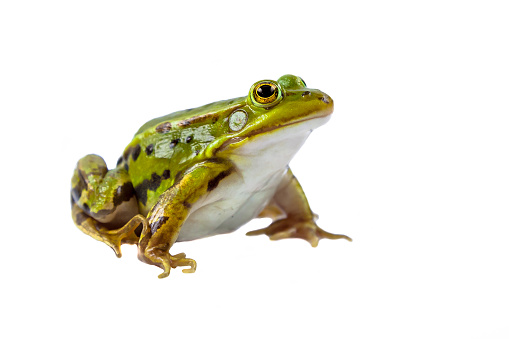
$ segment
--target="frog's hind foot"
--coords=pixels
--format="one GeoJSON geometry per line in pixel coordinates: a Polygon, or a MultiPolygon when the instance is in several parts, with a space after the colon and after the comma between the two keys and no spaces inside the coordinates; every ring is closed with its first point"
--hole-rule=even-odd
{"type": "MultiPolygon", "coordinates": [[[[190,258],[186,258],[186,254],[184,253],[180,253],[174,256],[173,256],[168,253],[170,267],[176,269],[174,268],[188,266],[190,267],[181,271],[184,273],[194,273],[196,270],[197,265],[195,260],[194,260],[190,258]]],[[[168,271],[165,267],[165,272],[159,275],[159,278],[164,278],[168,276],[169,274],[169,268],[168,271]]]]}
{"type": "Polygon", "coordinates": [[[184,273],[195,273],[197,265],[196,261],[190,258],[186,258],[186,253],[181,253],[174,255],[172,255],[166,251],[158,249],[152,249],[143,253],[139,250],[138,258],[142,261],[146,263],[158,266],[165,271],[158,276],[160,279],[168,277],[172,268],[174,269],[178,267],[189,266],[189,268],[181,270],[184,273]]]}
{"type": "Polygon", "coordinates": [[[249,232],[245,235],[251,236],[265,234],[272,240],[277,240],[291,238],[299,238],[307,241],[314,247],[316,247],[321,239],[345,239],[352,242],[352,239],[345,235],[329,233],[317,226],[314,220],[302,220],[289,218],[285,218],[273,222],[272,224],[265,228],[249,232]]]}
{"type": "Polygon", "coordinates": [[[158,266],[165,271],[158,276],[160,279],[168,277],[172,268],[174,269],[178,267],[189,266],[189,268],[181,270],[184,273],[195,273],[197,265],[195,260],[186,257],[186,253],[181,253],[174,255],[169,254],[169,245],[161,245],[153,247],[149,247],[150,240],[152,236],[150,227],[147,221],[143,226],[143,227],[138,245],[138,259],[143,262],[152,265],[158,266]]]}
{"type": "Polygon", "coordinates": [[[95,239],[105,243],[115,252],[116,256],[120,258],[122,255],[120,247],[123,244],[137,244],[139,238],[136,234],[136,231],[139,226],[147,224],[145,217],[139,214],[130,219],[125,225],[117,229],[110,229],[85,213],[78,205],[72,202],[72,213],[73,219],[76,225],[81,231],[95,239]]]}

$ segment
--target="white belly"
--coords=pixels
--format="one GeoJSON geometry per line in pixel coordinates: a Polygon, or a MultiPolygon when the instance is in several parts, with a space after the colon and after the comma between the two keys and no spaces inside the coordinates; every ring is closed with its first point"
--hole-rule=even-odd
{"type": "Polygon", "coordinates": [[[290,161],[303,144],[313,129],[327,121],[329,118],[315,119],[256,136],[243,146],[228,154],[228,159],[234,163],[236,171],[221,181],[215,189],[194,204],[187,219],[183,225],[177,241],[187,241],[224,233],[232,232],[258,215],[269,202],[274,195],[278,186],[287,170],[290,161]]]}
{"type": "Polygon", "coordinates": [[[237,174],[232,174],[229,179],[224,179],[216,189],[203,201],[197,202],[198,207],[193,207],[189,216],[185,222],[179,235],[178,241],[184,241],[197,239],[213,235],[232,232],[258,215],[270,200],[274,194],[284,172],[280,170],[281,174],[275,176],[264,184],[260,183],[260,188],[256,190],[245,190],[241,184],[243,179],[237,174]],[[240,188],[237,192],[231,192],[234,187],[240,188]],[[223,194],[227,191],[233,194],[223,194]]]}

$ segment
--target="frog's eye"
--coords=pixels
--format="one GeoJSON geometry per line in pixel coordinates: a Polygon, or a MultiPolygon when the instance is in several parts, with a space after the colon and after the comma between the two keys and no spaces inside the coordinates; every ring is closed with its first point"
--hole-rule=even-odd
{"type": "Polygon", "coordinates": [[[277,83],[272,81],[267,80],[265,81],[261,81],[253,85],[251,91],[250,95],[253,103],[257,106],[262,107],[268,107],[276,105],[282,98],[282,91],[280,87],[277,83]]]}
{"type": "Polygon", "coordinates": [[[263,104],[270,103],[276,100],[276,99],[278,95],[278,88],[274,84],[268,83],[262,83],[258,85],[257,85],[254,92],[254,97],[257,102],[263,104]]]}

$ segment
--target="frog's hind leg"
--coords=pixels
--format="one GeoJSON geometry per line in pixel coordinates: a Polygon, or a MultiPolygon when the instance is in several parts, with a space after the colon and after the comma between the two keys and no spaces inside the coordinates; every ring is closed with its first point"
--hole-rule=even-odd
{"type": "Polygon", "coordinates": [[[138,213],[137,200],[135,196],[133,187],[128,174],[123,168],[118,168],[108,171],[104,160],[96,155],[88,155],[79,160],[72,179],[71,202],[73,219],[77,227],[86,234],[110,246],[118,257],[121,257],[120,244],[137,244],[142,227],[146,222],[144,217],[138,213]]]}
{"type": "Polygon", "coordinates": [[[272,224],[265,228],[253,231],[247,233],[248,236],[265,234],[272,240],[276,240],[288,238],[300,238],[306,240],[315,248],[318,244],[319,240],[324,238],[331,239],[345,239],[351,241],[347,235],[333,234],[325,231],[316,225],[315,220],[319,217],[311,211],[306,197],[299,183],[291,171],[289,169],[268,206],[260,213],[259,217],[269,217],[273,219],[272,224]]]}
{"type": "Polygon", "coordinates": [[[258,218],[269,218],[273,220],[283,219],[286,215],[286,213],[274,202],[276,201],[271,200],[267,206],[260,213],[257,217],[258,218]]]}
{"type": "Polygon", "coordinates": [[[88,215],[72,201],[72,213],[73,219],[76,225],[81,231],[95,239],[100,241],[106,244],[113,249],[117,257],[121,257],[121,253],[120,246],[123,244],[137,244],[139,238],[136,231],[139,227],[146,224],[146,219],[140,214],[136,215],[125,224],[125,225],[118,229],[108,229],[105,224],[104,225],[88,215]]]}

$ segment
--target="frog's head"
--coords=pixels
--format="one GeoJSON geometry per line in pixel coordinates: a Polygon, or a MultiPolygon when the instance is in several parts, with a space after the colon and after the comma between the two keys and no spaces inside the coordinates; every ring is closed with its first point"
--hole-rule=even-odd
{"type": "Polygon", "coordinates": [[[293,136],[299,135],[299,140],[304,140],[303,135],[307,136],[314,129],[328,121],[333,110],[333,100],[325,93],[316,89],[307,88],[306,84],[300,77],[292,75],[284,75],[276,81],[270,80],[259,81],[251,86],[248,96],[242,99],[234,109],[228,112],[228,116],[224,118],[227,123],[228,133],[224,133],[222,138],[217,139],[213,147],[214,153],[225,150],[239,147],[249,142],[261,139],[280,142],[293,136]]]}
{"type": "Polygon", "coordinates": [[[311,89],[306,87],[306,83],[299,77],[291,75],[284,75],[276,81],[266,80],[260,81],[256,83],[251,87],[247,101],[247,105],[253,116],[250,126],[245,126],[252,132],[260,133],[265,129],[285,128],[290,125],[314,119],[327,117],[327,119],[322,119],[322,123],[328,120],[329,115],[333,112],[333,100],[326,94],[316,89],[311,89]]]}

